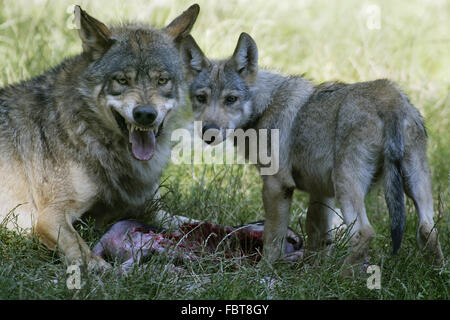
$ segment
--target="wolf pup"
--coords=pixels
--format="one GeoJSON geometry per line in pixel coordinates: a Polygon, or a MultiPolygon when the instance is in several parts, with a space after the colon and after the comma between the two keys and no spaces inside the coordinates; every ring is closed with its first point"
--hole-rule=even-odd
{"type": "Polygon", "coordinates": [[[345,262],[351,265],[364,261],[371,241],[375,234],[366,214],[364,199],[371,185],[379,180],[383,181],[386,202],[389,210],[394,254],[399,250],[405,225],[404,191],[414,201],[419,219],[417,238],[420,248],[427,250],[439,264],[443,257],[433,219],[433,203],[426,153],[427,136],[421,115],[404,94],[391,81],[383,80],[350,84],[330,82],[315,86],[300,76],[285,76],[258,69],[258,55],[256,43],[248,34],[242,33],[231,59],[212,61],[207,59],[190,35],[182,41],[182,56],[189,68],[187,72],[190,80],[190,92],[195,118],[202,121],[203,131],[216,130],[214,144],[222,141],[229,136],[230,129],[279,129],[279,171],[273,175],[263,175],[263,199],[266,215],[264,239],[264,253],[269,262],[279,258],[286,234],[293,191],[299,189],[310,193],[310,200],[306,222],[307,248],[314,250],[322,248],[331,241],[329,232],[335,197],[340,205],[345,223],[350,229],[350,253],[345,262]]]}
{"type": "Polygon", "coordinates": [[[184,103],[184,92],[182,62],[177,46],[180,39],[189,33],[199,13],[199,5],[193,5],[162,30],[139,24],[127,24],[109,28],[76,5],[75,13],[83,49],[82,54],[65,60],[58,66],[36,78],[0,89],[0,220],[9,227],[31,228],[49,248],[58,247],[65,255],[69,263],[87,263],[89,269],[108,268],[108,263],[93,254],[71,224],[87,212],[101,222],[139,212],[155,194],[161,174],[170,154],[170,132],[177,108],[184,103]]]}

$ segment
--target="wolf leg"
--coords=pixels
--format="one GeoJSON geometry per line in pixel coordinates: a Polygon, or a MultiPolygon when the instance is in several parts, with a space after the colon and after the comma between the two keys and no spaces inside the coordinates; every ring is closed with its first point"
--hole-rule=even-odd
{"type": "Polygon", "coordinates": [[[265,221],[263,239],[263,257],[269,262],[273,262],[281,257],[285,243],[284,243],[288,228],[290,209],[293,191],[293,187],[286,187],[277,176],[263,176],[263,200],[265,211],[265,221]]]}
{"type": "MultiPolygon", "coordinates": [[[[338,200],[341,205],[341,207],[346,225],[350,227],[349,233],[350,237],[349,245],[350,247],[350,252],[345,262],[349,267],[366,262],[371,241],[375,235],[374,230],[367,219],[366,212],[364,205],[364,198],[363,194],[359,193],[357,191],[353,194],[343,192],[338,195],[338,200]]],[[[346,271],[351,271],[351,269],[347,269],[346,271]]]]}
{"type": "Polygon", "coordinates": [[[364,198],[370,184],[373,170],[369,167],[362,156],[357,158],[351,158],[341,162],[339,166],[334,169],[333,174],[333,178],[335,186],[335,195],[340,205],[345,223],[349,229],[350,241],[349,239],[350,252],[345,261],[346,267],[343,274],[350,275],[352,272],[352,265],[361,264],[366,261],[371,240],[376,235],[367,217],[364,202],[364,198]]]}
{"type": "Polygon", "coordinates": [[[427,164],[426,159],[419,159],[418,155],[410,153],[406,156],[402,165],[403,167],[405,183],[405,192],[414,202],[419,222],[417,233],[417,240],[420,249],[428,253],[429,257],[436,266],[440,266],[443,260],[443,255],[433,219],[434,214],[429,171],[427,164]]]}
{"type": "Polygon", "coordinates": [[[324,197],[320,195],[310,194],[310,199],[306,219],[306,232],[308,237],[307,244],[308,250],[317,251],[331,244],[333,233],[331,232],[333,220],[335,213],[330,209],[334,207],[334,199],[332,198],[324,197]]]}
{"type": "Polygon", "coordinates": [[[71,215],[66,213],[71,204],[64,203],[60,206],[48,206],[44,209],[38,211],[38,215],[34,230],[37,234],[39,238],[48,248],[53,250],[57,247],[65,256],[68,264],[86,264],[89,270],[98,271],[102,271],[110,268],[110,265],[102,259],[92,254],[88,246],[73,227],[71,215]]]}

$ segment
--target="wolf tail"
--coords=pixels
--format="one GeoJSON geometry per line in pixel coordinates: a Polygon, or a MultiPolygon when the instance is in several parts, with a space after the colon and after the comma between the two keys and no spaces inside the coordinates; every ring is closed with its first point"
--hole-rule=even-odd
{"type": "Polygon", "coordinates": [[[399,115],[393,112],[389,116],[385,118],[384,137],[384,184],[385,198],[389,212],[390,218],[391,233],[393,248],[393,255],[397,254],[401,244],[405,226],[406,215],[401,163],[404,155],[404,144],[402,132],[403,132],[399,115]]]}

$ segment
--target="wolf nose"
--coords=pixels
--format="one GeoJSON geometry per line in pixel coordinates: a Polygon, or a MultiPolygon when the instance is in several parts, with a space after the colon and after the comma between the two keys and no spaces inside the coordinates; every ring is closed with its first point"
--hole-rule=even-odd
{"type": "Polygon", "coordinates": [[[157,116],[157,112],[153,107],[149,106],[137,106],[133,111],[133,117],[137,124],[145,126],[151,125],[153,123],[157,116]]]}
{"type": "Polygon", "coordinates": [[[205,134],[207,130],[215,130],[220,131],[220,129],[218,126],[214,125],[204,125],[202,129],[202,137],[205,142],[209,144],[213,143],[215,140],[215,135],[213,134],[208,134],[208,137],[205,137],[205,134]]]}

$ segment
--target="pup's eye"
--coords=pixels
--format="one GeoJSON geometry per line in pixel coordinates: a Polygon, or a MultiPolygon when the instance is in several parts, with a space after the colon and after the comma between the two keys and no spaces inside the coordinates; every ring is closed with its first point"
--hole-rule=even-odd
{"type": "Polygon", "coordinates": [[[207,98],[205,94],[199,94],[195,96],[196,100],[200,103],[202,103],[200,104],[206,103],[207,98]]]}
{"type": "Polygon", "coordinates": [[[228,105],[230,105],[234,103],[238,100],[238,97],[233,95],[230,95],[225,98],[225,103],[228,105]]]}
{"type": "Polygon", "coordinates": [[[127,85],[128,85],[128,80],[126,78],[122,77],[118,78],[116,78],[116,80],[119,84],[124,86],[127,85]]]}
{"type": "Polygon", "coordinates": [[[168,83],[169,79],[165,77],[160,77],[158,80],[158,84],[160,85],[164,85],[168,83]]]}

